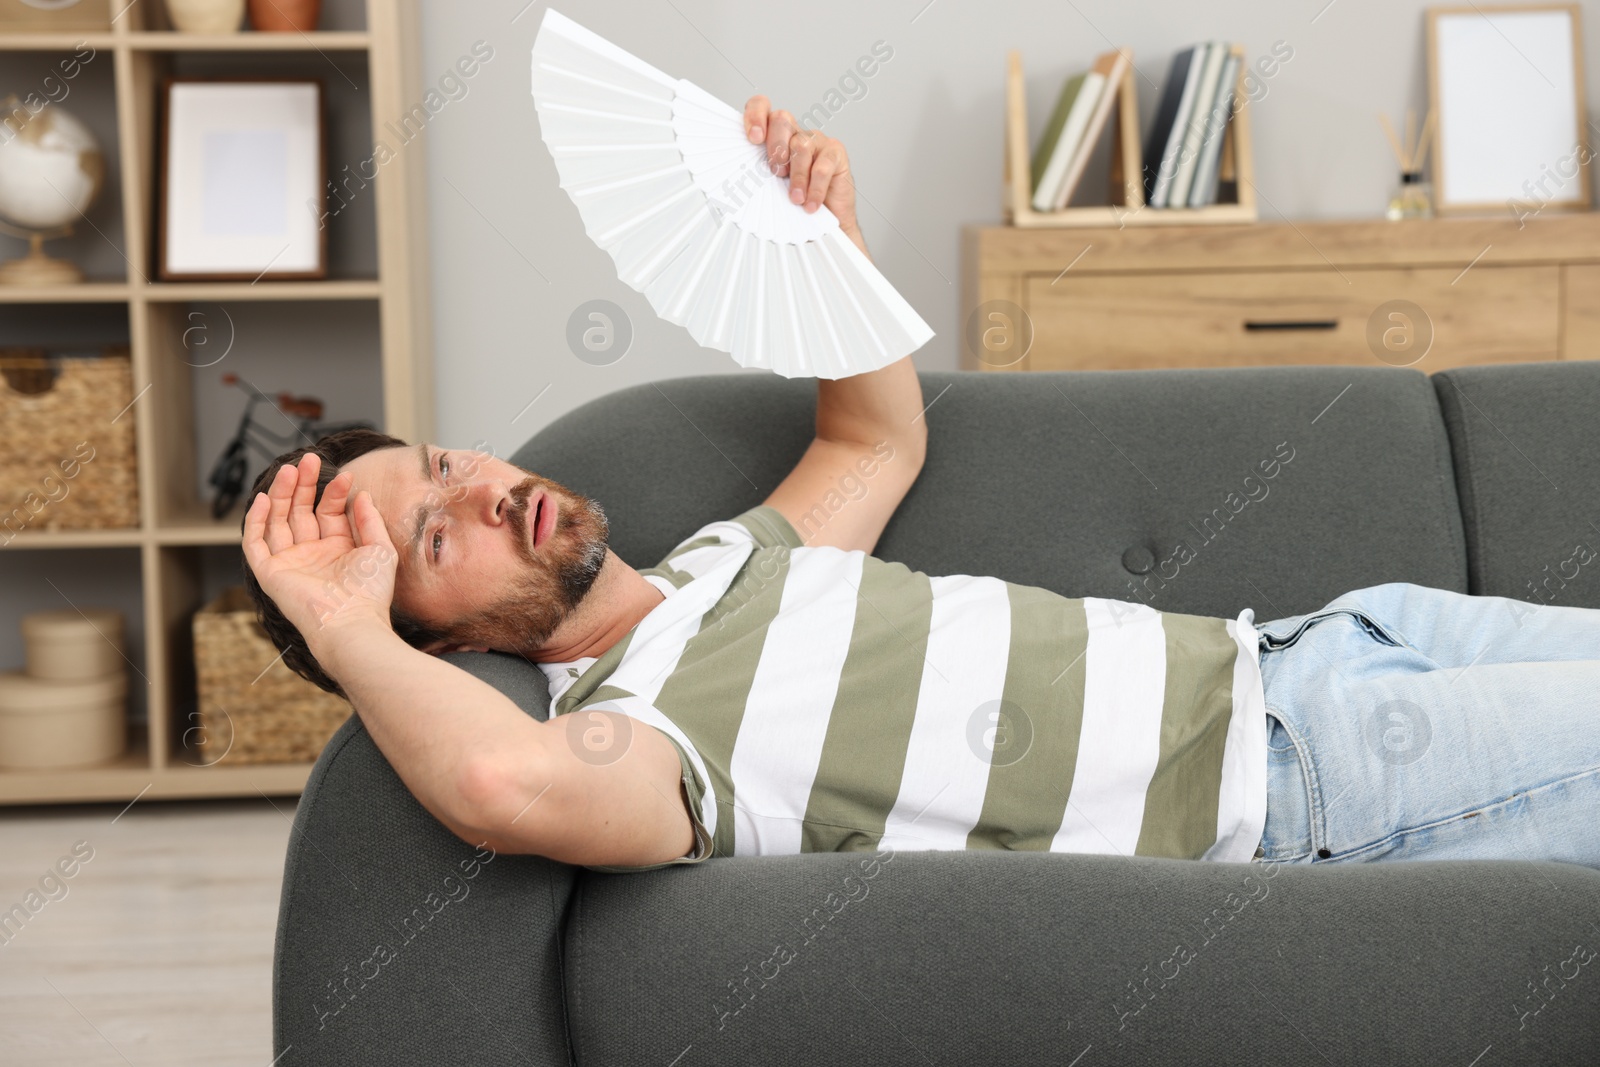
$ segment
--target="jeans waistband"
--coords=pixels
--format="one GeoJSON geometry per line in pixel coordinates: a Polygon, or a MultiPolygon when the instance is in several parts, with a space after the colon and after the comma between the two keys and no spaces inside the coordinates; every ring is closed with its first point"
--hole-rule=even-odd
{"type": "Polygon", "coordinates": [[[1256,625],[1260,650],[1264,652],[1278,651],[1293,646],[1310,627],[1327,619],[1341,616],[1350,618],[1377,640],[1398,647],[1410,647],[1406,641],[1366,611],[1352,606],[1329,607],[1315,612],[1256,625]]]}

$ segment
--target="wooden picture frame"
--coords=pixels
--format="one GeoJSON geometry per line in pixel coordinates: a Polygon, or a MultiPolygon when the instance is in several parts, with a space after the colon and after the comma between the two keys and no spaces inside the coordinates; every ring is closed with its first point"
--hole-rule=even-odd
{"type": "Polygon", "coordinates": [[[1432,142],[1435,211],[1442,216],[1507,212],[1520,219],[1543,210],[1588,210],[1591,202],[1580,5],[1573,3],[1430,7],[1426,10],[1429,95],[1436,116],[1432,142]]]}
{"type": "Polygon", "coordinates": [[[215,280],[318,280],[327,278],[325,90],[321,79],[298,77],[170,77],[163,79],[157,190],[157,276],[164,281],[215,280]]]}

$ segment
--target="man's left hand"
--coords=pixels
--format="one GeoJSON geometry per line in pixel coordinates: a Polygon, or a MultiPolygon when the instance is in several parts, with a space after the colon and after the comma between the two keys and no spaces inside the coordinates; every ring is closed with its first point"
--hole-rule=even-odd
{"type": "Polygon", "coordinates": [[[749,97],[744,110],[744,122],[747,136],[752,143],[765,143],[768,162],[776,175],[789,178],[791,202],[802,205],[807,212],[815,212],[819,205],[825,205],[837,218],[844,233],[865,252],[864,240],[860,237],[855,210],[855,186],[846,151],[841,142],[816,130],[802,130],[792,114],[785,110],[771,110],[769,98],[760,94],[749,97]]]}

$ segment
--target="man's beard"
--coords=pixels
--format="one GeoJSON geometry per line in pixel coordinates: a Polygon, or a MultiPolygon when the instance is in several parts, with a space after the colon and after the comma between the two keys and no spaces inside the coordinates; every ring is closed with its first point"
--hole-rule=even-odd
{"type": "Polygon", "coordinates": [[[550,480],[531,475],[509,490],[513,502],[505,516],[515,535],[521,567],[503,583],[510,589],[498,601],[446,627],[449,640],[530,656],[547,641],[590,591],[607,557],[609,525],[602,507],[596,502],[550,480]],[[541,487],[558,506],[557,523],[535,553],[530,535],[528,503],[541,487]]]}

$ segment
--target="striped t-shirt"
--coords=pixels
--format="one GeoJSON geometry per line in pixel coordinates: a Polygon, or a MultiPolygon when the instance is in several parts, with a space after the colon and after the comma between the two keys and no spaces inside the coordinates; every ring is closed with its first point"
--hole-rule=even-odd
{"type": "Polygon", "coordinates": [[[540,664],[550,683],[552,716],[599,707],[660,728],[677,747],[698,844],[676,864],[718,856],[808,852],[977,848],[1098,853],[1234,861],[1251,859],[1264,829],[1266,794],[1266,713],[1250,609],[1234,620],[1158,612],[1143,604],[1059,595],[1046,589],[971,575],[931,576],[856,550],[807,546],[780,512],[765,504],[705,526],[642,574],[666,597],[603,656],[540,664]]]}

